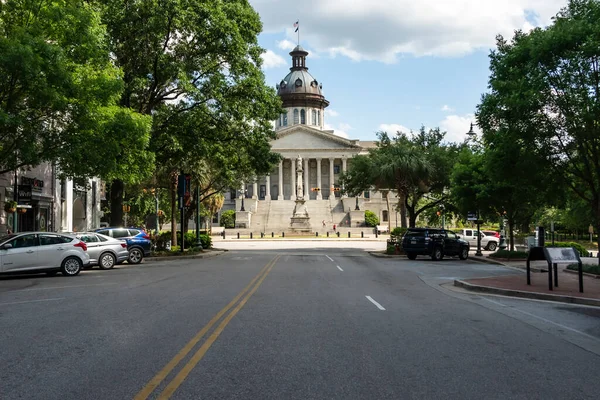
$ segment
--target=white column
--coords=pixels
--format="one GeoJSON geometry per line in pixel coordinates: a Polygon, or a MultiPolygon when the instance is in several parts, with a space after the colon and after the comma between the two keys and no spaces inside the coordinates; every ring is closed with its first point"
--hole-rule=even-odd
{"type": "Polygon", "coordinates": [[[322,159],[320,158],[318,158],[316,159],[317,163],[317,186],[319,189],[319,191],[317,193],[317,200],[322,200],[322,195],[321,193],[322,189],[321,170],[321,163],[322,159]]]}
{"type": "Polygon", "coordinates": [[[271,200],[271,196],[270,187],[271,186],[270,179],[270,175],[266,175],[265,179],[266,181],[266,191],[265,200],[271,200]]]}
{"type": "Polygon", "coordinates": [[[284,200],[283,191],[283,161],[279,161],[279,167],[278,186],[278,195],[277,200],[284,200]]]}
{"type": "Polygon", "coordinates": [[[255,178],[252,188],[253,192],[252,197],[254,199],[258,199],[258,185],[257,178],[255,178]]]}
{"type": "MultiPolygon", "coordinates": [[[[66,194],[64,203],[63,216],[64,220],[63,221],[63,229],[69,232],[73,232],[73,200],[74,202],[73,189],[74,185],[72,180],[68,179],[66,182],[66,194]]],[[[21,229],[18,225],[16,229],[21,229]]]]}
{"type": "Polygon", "coordinates": [[[330,200],[335,199],[334,184],[334,158],[329,158],[330,175],[329,176],[330,194],[329,198],[330,200]]]}
{"type": "Polygon", "coordinates": [[[291,192],[290,199],[292,200],[296,200],[296,163],[294,159],[290,159],[291,165],[291,192]]]}
{"type": "Polygon", "coordinates": [[[309,160],[308,158],[304,160],[304,196],[306,200],[310,200],[310,195],[309,174],[309,160]]]}
{"type": "MultiPolygon", "coordinates": [[[[342,172],[345,173],[347,169],[347,160],[346,158],[342,158],[342,172]]],[[[343,196],[344,198],[348,197],[348,196],[344,194],[343,196]]],[[[343,188],[342,189],[343,191],[343,188]]]]}

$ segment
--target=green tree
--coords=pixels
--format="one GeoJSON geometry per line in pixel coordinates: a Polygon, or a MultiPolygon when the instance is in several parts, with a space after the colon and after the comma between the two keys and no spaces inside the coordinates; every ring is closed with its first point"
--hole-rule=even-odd
{"type": "Polygon", "coordinates": [[[566,8],[559,12],[550,27],[533,29],[530,33],[516,32],[510,43],[500,36],[497,40],[497,49],[491,53],[490,93],[484,96],[477,116],[484,132],[510,132],[513,138],[518,137],[526,155],[536,155],[543,158],[552,175],[559,179],[558,190],[569,189],[588,204],[594,215],[598,231],[600,223],[600,116],[600,37],[600,2],[596,0],[571,0],[566,8]]]}
{"type": "Polygon", "coordinates": [[[380,224],[378,223],[380,222],[378,216],[373,212],[369,210],[365,210],[365,224],[370,227],[375,227],[380,224]]]}
{"type": "MultiPolygon", "coordinates": [[[[270,151],[269,142],[274,136],[271,122],[280,112],[280,102],[273,89],[266,86],[260,66],[262,49],[258,46],[257,37],[262,28],[259,17],[246,0],[192,0],[184,2],[177,0],[167,0],[159,2],[138,0],[128,1],[107,0],[100,2],[103,6],[103,19],[110,34],[110,48],[114,55],[116,64],[122,68],[125,89],[120,99],[121,106],[130,107],[143,114],[152,116],[152,135],[150,144],[162,173],[168,177],[174,201],[177,181],[172,179],[181,170],[192,173],[196,181],[201,182],[203,175],[220,178],[215,189],[233,181],[239,182],[246,176],[268,173],[278,158],[270,151]]],[[[117,178],[113,183],[115,190],[111,195],[113,223],[121,221],[122,181],[117,178]]]]}
{"type": "Polygon", "coordinates": [[[100,14],[92,3],[73,0],[43,1],[38,2],[7,0],[0,3],[0,114],[0,174],[25,166],[33,166],[45,161],[56,163],[62,173],[71,176],[100,176],[104,178],[117,177],[129,181],[149,172],[144,151],[148,144],[149,134],[149,119],[116,104],[123,87],[122,73],[112,63],[106,43],[106,32],[100,21],[100,14]],[[119,152],[123,157],[117,159],[119,152]]]}
{"type": "MultiPolygon", "coordinates": [[[[425,211],[437,207],[448,199],[447,189],[450,183],[450,176],[453,160],[458,148],[455,144],[443,144],[444,133],[437,129],[427,130],[423,127],[419,132],[409,135],[398,132],[393,138],[384,132],[378,133],[378,148],[370,150],[369,155],[360,155],[353,158],[348,172],[341,177],[346,192],[352,196],[370,188],[388,193],[391,188],[398,193],[398,210],[407,209],[410,227],[415,227],[418,216],[425,211]]],[[[406,218],[403,214],[401,225],[406,227],[406,218]]]]}
{"type": "Polygon", "coordinates": [[[229,210],[222,212],[220,220],[220,225],[226,228],[234,228],[235,226],[235,210],[229,210]]]}

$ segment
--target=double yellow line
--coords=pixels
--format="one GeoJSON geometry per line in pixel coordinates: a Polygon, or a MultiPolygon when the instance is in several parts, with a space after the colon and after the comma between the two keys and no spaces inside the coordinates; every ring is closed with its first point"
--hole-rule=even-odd
{"type": "Polygon", "coordinates": [[[169,399],[182,383],[193,369],[203,357],[231,320],[243,307],[258,288],[275,265],[280,257],[279,254],[266,265],[240,293],[227,305],[216,314],[180,351],[164,368],[153,377],[150,381],[134,398],[134,400],[146,400],[161,383],[192,350],[202,338],[221,318],[225,314],[233,307],[236,306],[222,321],[196,352],[164,389],[157,398],[163,400],[169,399]],[[245,294],[245,296],[238,304],[238,302],[245,294]]]}

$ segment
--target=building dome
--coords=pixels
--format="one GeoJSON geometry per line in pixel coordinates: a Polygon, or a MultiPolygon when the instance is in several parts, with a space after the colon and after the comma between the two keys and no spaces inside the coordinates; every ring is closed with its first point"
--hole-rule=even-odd
{"type": "Polygon", "coordinates": [[[276,85],[277,90],[277,94],[281,97],[284,107],[305,106],[323,108],[327,107],[329,103],[324,97],[322,93],[322,84],[309,73],[305,63],[308,52],[298,45],[289,53],[292,58],[292,66],[289,73],[276,85]]]}

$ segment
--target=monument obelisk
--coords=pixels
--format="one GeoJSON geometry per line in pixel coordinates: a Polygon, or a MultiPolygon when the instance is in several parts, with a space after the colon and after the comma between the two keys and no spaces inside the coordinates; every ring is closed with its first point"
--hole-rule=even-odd
{"type": "Polygon", "coordinates": [[[301,156],[299,154],[296,163],[297,161],[297,173],[296,180],[297,184],[296,189],[296,195],[294,212],[291,218],[291,231],[296,232],[311,233],[310,219],[305,202],[303,190],[303,165],[301,156]]]}

